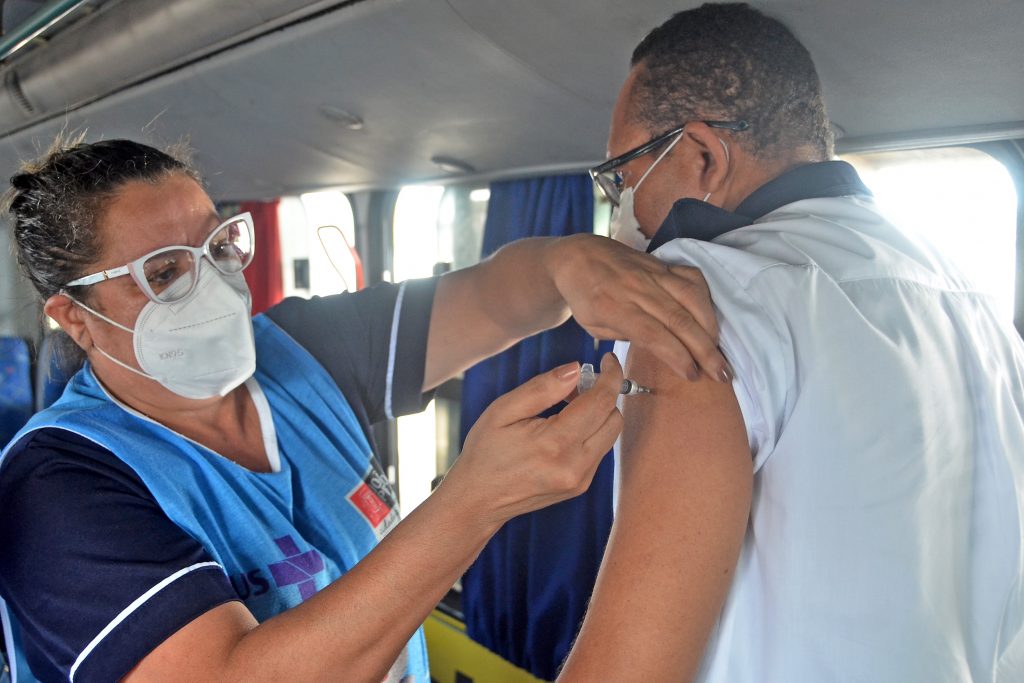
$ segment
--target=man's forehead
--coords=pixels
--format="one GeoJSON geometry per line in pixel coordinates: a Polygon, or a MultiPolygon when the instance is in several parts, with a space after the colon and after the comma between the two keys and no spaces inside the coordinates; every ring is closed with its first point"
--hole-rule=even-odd
{"type": "Polygon", "coordinates": [[[650,132],[638,122],[635,115],[634,86],[639,67],[634,67],[630,72],[621,88],[613,110],[607,149],[607,158],[612,158],[648,141],[651,136],[650,132]]]}

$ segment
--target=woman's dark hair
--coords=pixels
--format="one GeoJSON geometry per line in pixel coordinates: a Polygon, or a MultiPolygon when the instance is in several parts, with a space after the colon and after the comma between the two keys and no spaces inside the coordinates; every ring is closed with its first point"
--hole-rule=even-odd
{"type": "Polygon", "coordinates": [[[59,138],[41,159],[25,164],[11,179],[11,188],[2,202],[12,221],[19,264],[44,301],[61,290],[66,283],[86,274],[86,269],[97,261],[101,248],[95,224],[106,204],[124,184],[133,181],[157,182],[172,173],[183,173],[199,181],[199,175],[186,159],[141,143],[121,139],[87,143],[80,139],[68,141],[59,138]]]}
{"type": "Polygon", "coordinates": [[[750,124],[749,130],[735,137],[751,154],[766,158],[783,157],[794,149],[812,149],[823,161],[833,154],[833,138],[822,95],[820,82],[809,52],[787,27],[744,3],[708,4],[678,13],[649,33],[633,52],[631,66],[643,65],[634,87],[634,118],[656,135],[696,119],[743,120],[750,124]]]}
{"type": "MultiPolygon", "coordinates": [[[[185,145],[165,152],[141,143],[122,139],[85,143],[82,136],[71,139],[61,135],[41,158],[23,165],[19,172],[10,179],[11,187],[4,196],[2,206],[9,215],[13,230],[18,264],[44,301],[62,290],[65,284],[88,273],[88,269],[97,262],[101,249],[97,224],[107,204],[126,183],[133,181],[158,182],[173,173],[182,173],[200,182],[200,176],[188,159],[185,145]]],[[[76,288],[77,297],[87,298],[90,287],[76,288]]]]}

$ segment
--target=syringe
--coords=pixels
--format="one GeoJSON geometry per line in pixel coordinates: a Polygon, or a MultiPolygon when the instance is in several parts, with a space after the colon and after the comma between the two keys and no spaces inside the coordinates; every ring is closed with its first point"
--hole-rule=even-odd
{"type": "MultiPolygon", "coordinates": [[[[597,380],[598,373],[594,373],[594,366],[588,362],[581,365],[580,377],[577,389],[580,394],[592,388],[597,380]]],[[[652,389],[641,386],[633,380],[628,379],[624,379],[619,393],[623,395],[650,394],[652,389]]]]}

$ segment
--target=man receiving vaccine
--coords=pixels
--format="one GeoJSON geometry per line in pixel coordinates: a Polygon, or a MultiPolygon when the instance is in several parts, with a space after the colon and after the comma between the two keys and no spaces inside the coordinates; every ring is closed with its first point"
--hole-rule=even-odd
{"type": "Polygon", "coordinates": [[[797,683],[833,681],[1024,681],[1024,608],[1021,522],[1024,497],[1024,346],[1015,330],[997,316],[992,301],[963,279],[931,246],[888,223],[851,166],[834,160],[829,121],[811,56],[785,26],[744,4],[707,5],[675,15],[640,42],[613,112],[608,147],[610,160],[591,172],[616,209],[614,236],[671,264],[699,266],[709,283],[721,328],[721,346],[735,373],[733,384],[679,381],[645,350],[619,345],[628,377],[653,391],[641,400],[625,400],[616,518],[588,615],[561,677],[565,680],[797,683]]]}

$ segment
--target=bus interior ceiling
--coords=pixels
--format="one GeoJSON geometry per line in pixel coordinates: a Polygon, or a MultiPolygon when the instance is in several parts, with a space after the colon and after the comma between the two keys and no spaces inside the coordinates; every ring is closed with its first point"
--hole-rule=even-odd
{"type": "MultiPolygon", "coordinates": [[[[630,51],[648,28],[699,1],[521,0],[251,0],[244,2],[197,0],[67,0],[38,5],[68,9],[32,40],[0,49],[0,172],[9,177],[21,161],[36,156],[61,131],[87,131],[90,139],[130,137],[161,145],[188,138],[215,200],[262,199],[323,188],[392,189],[409,182],[499,177],[584,168],[602,157],[612,105],[628,68],[630,51]]],[[[752,2],[789,23],[816,59],[841,151],[867,151],[1024,139],[1024,90],[1020,86],[1020,64],[1024,62],[1024,2],[921,0],[903,2],[792,0],[782,3],[752,2]]],[[[1020,145],[1004,153],[1016,159],[1020,186],[1020,145]]]]}

